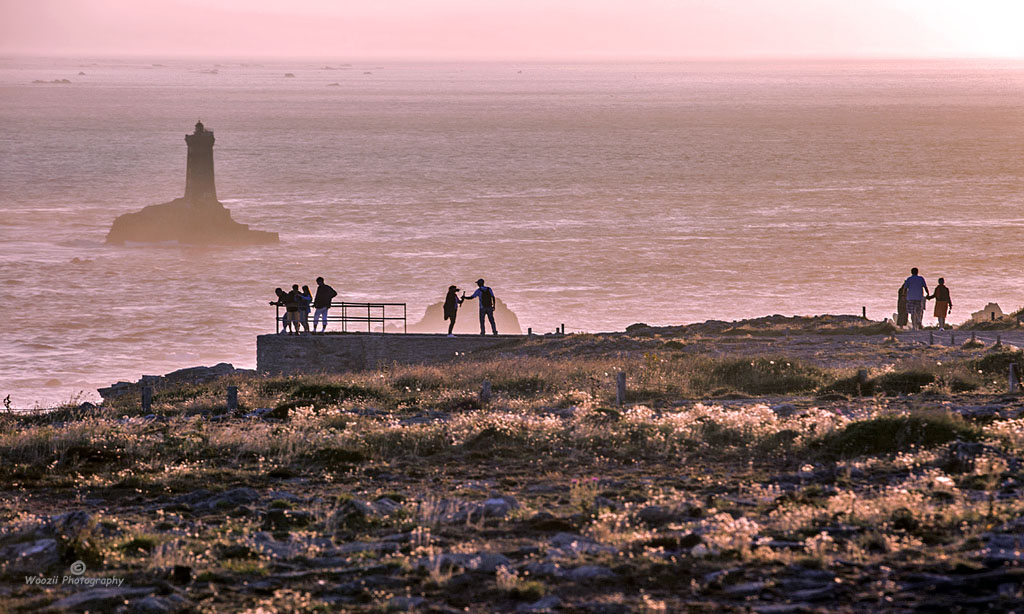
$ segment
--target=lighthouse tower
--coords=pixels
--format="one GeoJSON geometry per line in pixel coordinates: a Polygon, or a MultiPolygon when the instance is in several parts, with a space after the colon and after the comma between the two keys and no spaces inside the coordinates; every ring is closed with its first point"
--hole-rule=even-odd
{"type": "Polygon", "coordinates": [[[234,221],[229,210],[217,200],[214,176],[213,156],[214,134],[198,122],[193,134],[184,136],[188,147],[185,195],[165,203],[146,206],[142,210],[122,214],[115,219],[106,238],[108,244],[122,245],[128,242],[155,243],[171,241],[189,245],[254,245],[275,244],[279,242],[278,233],[250,229],[247,224],[234,221]]]}
{"type": "Polygon", "coordinates": [[[186,185],[184,198],[194,203],[217,202],[214,174],[213,156],[214,132],[205,130],[203,123],[200,121],[195,124],[195,133],[184,136],[188,147],[187,160],[186,185]]]}

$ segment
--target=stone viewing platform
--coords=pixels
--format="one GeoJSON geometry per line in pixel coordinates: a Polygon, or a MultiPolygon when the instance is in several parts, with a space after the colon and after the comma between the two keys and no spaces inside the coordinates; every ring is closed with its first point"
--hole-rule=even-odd
{"type": "Polygon", "coordinates": [[[409,364],[426,364],[448,361],[461,354],[496,348],[513,348],[530,337],[523,335],[460,335],[452,337],[442,334],[329,333],[313,335],[264,334],[257,337],[257,371],[262,374],[279,375],[322,373],[339,373],[369,369],[392,363],[409,364]]]}

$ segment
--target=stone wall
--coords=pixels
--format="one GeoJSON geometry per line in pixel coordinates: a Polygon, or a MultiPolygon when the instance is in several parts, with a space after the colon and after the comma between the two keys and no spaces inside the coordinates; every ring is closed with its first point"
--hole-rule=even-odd
{"type": "Polygon", "coordinates": [[[324,335],[292,335],[266,334],[257,337],[257,371],[264,374],[285,375],[304,373],[337,373],[369,369],[394,362],[403,364],[443,362],[454,358],[457,353],[467,353],[490,348],[513,347],[528,338],[520,335],[468,335],[451,338],[438,334],[337,333],[324,335]]]}

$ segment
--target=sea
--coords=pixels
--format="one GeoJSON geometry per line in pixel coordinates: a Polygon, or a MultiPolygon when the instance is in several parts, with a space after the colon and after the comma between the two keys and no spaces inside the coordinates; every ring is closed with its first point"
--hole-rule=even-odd
{"type": "Polygon", "coordinates": [[[454,284],[471,289],[479,276],[535,333],[616,331],[638,322],[666,325],[771,315],[862,314],[876,320],[893,316],[898,287],[915,266],[931,285],[942,276],[951,290],[954,323],[994,301],[1008,312],[1024,305],[1024,61],[843,61],[619,63],[406,63],[333,60],[259,61],[185,59],[0,57],[0,314],[0,394],[20,409],[97,399],[96,387],[185,367],[226,362],[252,369],[257,335],[274,331],[273,289],[325,277],[345,301],[403,301],[413,323],[454,284]],[[184,190],[186,135],[199,119],[214,133],[217,192],[236,220],[282,236],[278,246],[205,248],[170,244],[110,246],[103,241],[115,216],[182,196],[184,190]]]}

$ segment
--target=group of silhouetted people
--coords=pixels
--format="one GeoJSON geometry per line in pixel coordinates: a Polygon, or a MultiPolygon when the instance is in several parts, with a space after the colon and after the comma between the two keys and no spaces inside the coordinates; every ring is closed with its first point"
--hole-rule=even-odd
{"type": "Polygon", "coordinates": [[[300,334],[300,325],[306,334],[316,333],[318,322],[322,323],[321,333],[326,332],[328,321],[327,317],[333,298],[337,296],[337,292],[330,286],[325,283],[323,277],[316,277],[317,289],[315,296],[311,294],[310,287],[305,285],[300,289],[298,284],[293,284],[291,291],[286,292],[281,288],[275,288],[277,299],[269,304],[285,307],[285,314],[280,334],[300,334]],[[309,315],[311,306],[314,310],[313,327],[311,332],[309,325],[309,315]]]}
{"type": "MultiPolygon", "coordinates": [[[[309,286],[292,285],[291,291],[286,292],[281,288],[276,289],[277,300],[269,304],[286,307],[281,334],[300,334],[300,327],[306,333],[317,333],[317,323],[321,324],[321,333],[326,332],[328,320],[327,316],[333,299],[337,296],[337,292],[324,282],[323,277],[316,277],[317,288],[315,296],[311,293],[309,286]],[[309,325],[309,313],[312,306],[314,310],[313,327],[311,332],[309,325]]],[[[897,326],[906,326],[909,319],[912,329],[921,331],[926,300],[936,300],[933,314],[938,320],[939,330],[944,330],[946,317],[952,311],[952,302],[944,278],[939,278],[934,294],[929,294],[927,283],[914,266],[909,277],[905,279],[898,292],[897,326]]],[[[476,280],[477,288],[469,297],[455,285],[449,286],[443,308],[444,319],[449,322],[448,336],[453,337],[459,308],[465,300],[479,299],[479,312],[480,334],[486,335],[485,324],[489,321],[493,335],[498,335],[494,315],[496,300],[493,290],[485,284],[485,279],[476,280]]]]}
{"type": "MultiPolygon", "coordinates": [[[[309,286],[292,285],[291,290],[287,292],[280,288],[275,289],[277,300],[269,302],[272,305],[285,307],[285,314],[279,334],[299,335],[301,330],[309,335],[317,333],[317,324],[321,323],[321,334],[326,332],[328,320],[327,316],[333,300],[337,295],[336,291],[324,282],[323,276],[316,279],[317,287],[315,297],[311,292],[309,286]],[[312,332],[309,326],[309,313],[312,306],[314,311],[312,332]]],[[[494,315],[496,300],[493,290],[486,285],[483,278],[476,280],[478,288],[473,294],[466,296],[464,292],[459,296],[461,289],[454,285],[449,286],[444,305],[444,319],[449,321],[448,336],[452,337],[459,307],[466,300],[479,299],[480,334],[485,335],[485,324],[488,319],[493,334],[498,335],[494,315]]]]}
{"type": "Polygon", "coordinates": [[[926,281],[919,273],[918,269],[915,267],[911,269],[911,275],[904,282],[899,291],[898,297],[897,326],[907,326],[909,316],[912,329],[920,331],[923,327],[923,317],[926,300],[936,300],[933,314],[938,320],[940,330],[944,330],[946,316],[951,312],[952,304],[948,287],[946,287],[944,278],[939,278],[934,294],[929,294],[926,281]]]}

